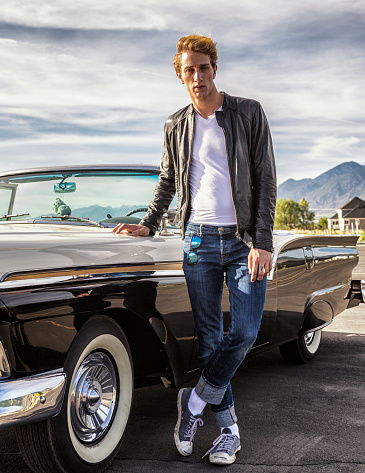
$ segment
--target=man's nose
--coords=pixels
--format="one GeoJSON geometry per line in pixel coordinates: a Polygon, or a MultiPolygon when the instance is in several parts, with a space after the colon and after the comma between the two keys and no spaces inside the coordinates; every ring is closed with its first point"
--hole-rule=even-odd
{"type": "Polygon", "coordinates": [[[194,74],[194,81],[198,81],[196,82],[200,81],[201,77],[201,71],[198,69],[197,68],[194,74]]]}

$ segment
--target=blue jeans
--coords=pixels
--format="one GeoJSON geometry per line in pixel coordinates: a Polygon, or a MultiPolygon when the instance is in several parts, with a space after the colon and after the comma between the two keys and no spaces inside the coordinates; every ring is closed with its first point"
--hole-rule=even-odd
{"type": "Polygon", "coordinates": [[[248,271],[248,255],[250,250],[246,244],[236,236],[236,226],[220,227],[205,225],[188,224],[186,228],[183,265],[198,338],[198,353],[201,376],[195,388],[196,393],[206,402],[210,404],[220,427],[228,427],[237,421],[230,381],[236,371],[255,342],[260,325],[266,296],[266,277],[261,281],[251,282],[251,276],[248,271]],[[224,280],[229,290],[230,314],[230,323],[227,334],[223,333],[222,299],[224,280]],[[201,244],[195,251],[199,260],[193,264],[187,263],[187,255],[191,248],[190,242],[193,235],[201,235],[201,244]]]}

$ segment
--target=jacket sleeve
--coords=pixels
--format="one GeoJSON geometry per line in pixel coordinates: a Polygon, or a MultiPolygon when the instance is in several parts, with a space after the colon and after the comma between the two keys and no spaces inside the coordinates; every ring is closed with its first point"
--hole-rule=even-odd
{"type": "Polygon", "coordinates": [[[161,161],[159,179],[157,184],[151,201],[148,207],[148,211],[141,221],[140,224],[144,225],[150,228],[150,235],[153,235],[157,230],[163,215],[167,210],[176,192],[175,183],[175,171],[174,166],[173,153],[170,145],[168,120],[165,125],[164,132],[164,146],[161,161]]]}
{"type": "Polygon", "coordinates": [[[273,251],[273,228],[275,216],[276,198],[277,190],[275,160],[271,135],[267,119],[263,110],[259,103],[253,118],[252,127],[252,140],[251,157],[254,192],[254,224],[253,247],[269,251],[273,251]]]}

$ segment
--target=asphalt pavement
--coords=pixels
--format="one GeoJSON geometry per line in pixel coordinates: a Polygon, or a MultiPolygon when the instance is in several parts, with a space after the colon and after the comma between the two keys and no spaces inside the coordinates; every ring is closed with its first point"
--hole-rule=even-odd
{"type": "MultiPolygon", "coordinates": [[[[278,348],[244,361],[232,383],[240,426],[242,449],[237,455],[236,464],[226,467],[213,466],[202,456],[219,432],[210,411],[206,409],[204,424],[197,432],[193,455],[184,458],[176,452],[173,440],[173,431],[176,420],[176,403],[177,389],[166,389],[162,385],[136,390],[130,419],[122,447],[107,473],[161,473],[174,471],[174,473],[195,471],[204,472],[228,471],[234,473],[365,473],[365,415],[365,303],[342,313],[324,332],[319,352],[315,360],[306,365],[290,365],[282,360],[278,348]]],[[[19,454],[13,429],[0,430],[0,471],[8,473],[26,473],[30,472],[19,454]]],[[[365,244],[359,247],[360,263],[354,271],[353,278],[365,279],[365,244]]]]}

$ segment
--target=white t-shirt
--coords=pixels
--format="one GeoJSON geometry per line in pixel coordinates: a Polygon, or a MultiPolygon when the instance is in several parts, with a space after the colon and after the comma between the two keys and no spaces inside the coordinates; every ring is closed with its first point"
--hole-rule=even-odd
{"type": "Polygon", "coordinates": [[[197,113],[195,115],[195,129],[193,145],[193,149],[189,180],[191,199],[191,214],[189,219],[189,223],[214,225],[219,226],[236,225],[236,218],[231,189],[228,167],[224,134],[222,128],[217,124],[215,114],[206,119],[197,113]]]}

